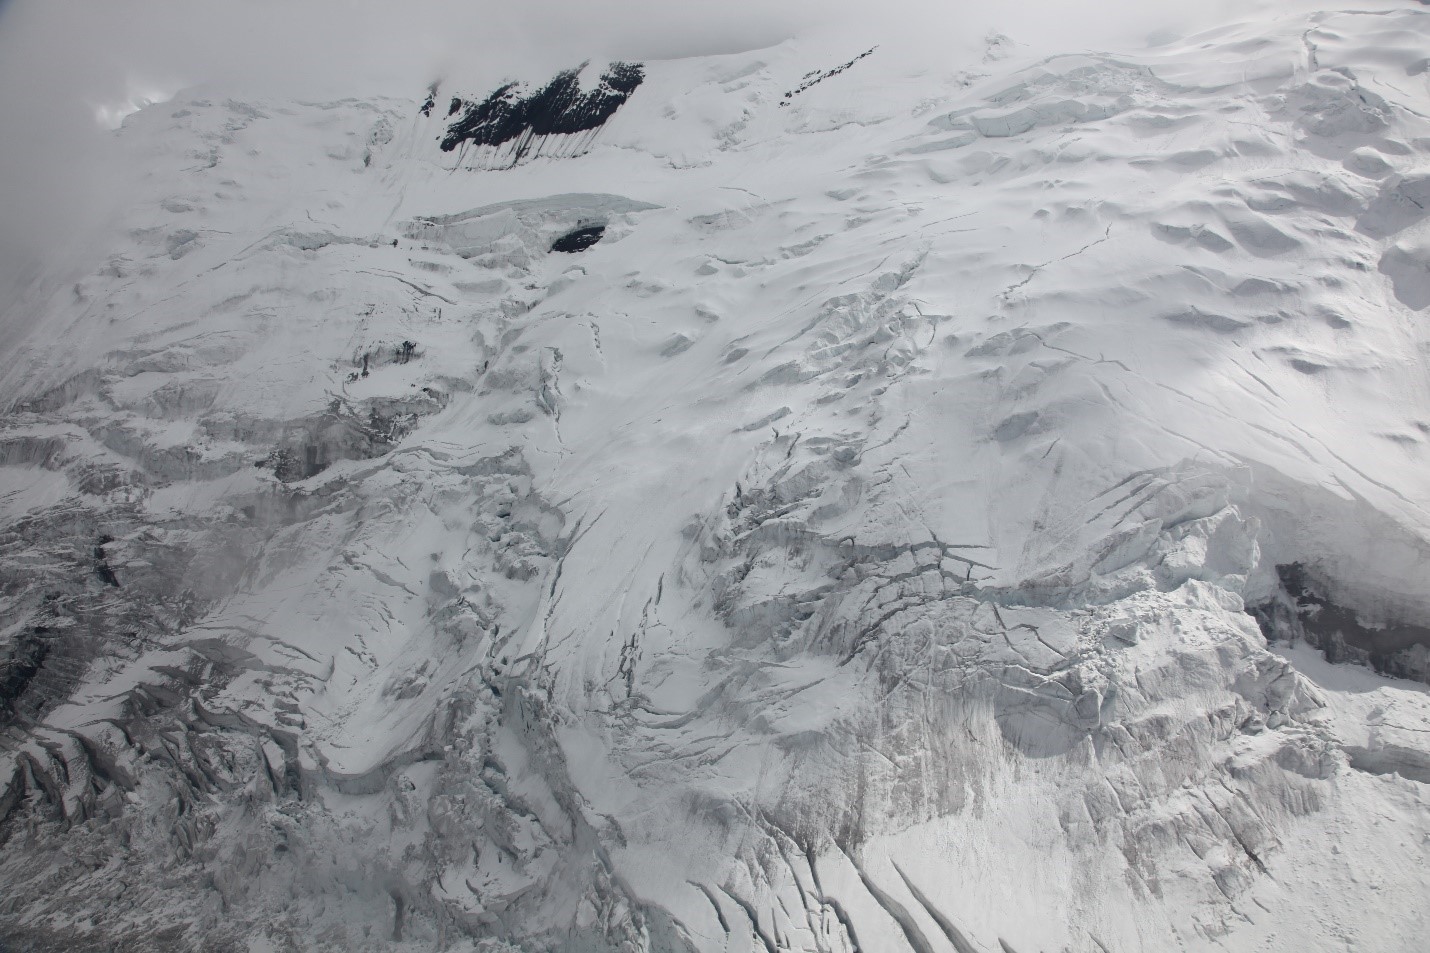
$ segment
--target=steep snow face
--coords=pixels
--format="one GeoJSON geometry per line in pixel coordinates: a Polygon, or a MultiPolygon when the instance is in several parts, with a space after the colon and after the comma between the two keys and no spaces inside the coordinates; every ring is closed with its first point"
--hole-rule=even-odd
{"type": "Polygon", "coordinates": [[[1149,49],[1028,59],[996,36],[980,61],[933,66],[806,41],[725,57],[656,62],[569,156],[519,145],[519,162],[454,162],[441,97],[306,104],[187,94],[129,117],[119,138],[145,179],[105,255],[77,285],[30,294],[10,316],[35,328],[6,361],[1,449],[0,931],[31,949],[850,951],[1420,949],[1426,930],[1430,697],[1422,684],[1328,663],[1305,645],[1264,636],[1324,635],[1327,618],[1412,637],[1382,669],[1423,677],[1430,560],[1430,347],[1428,10],[1389,3],[1371,12],[1269,16],[1149,49]]]}

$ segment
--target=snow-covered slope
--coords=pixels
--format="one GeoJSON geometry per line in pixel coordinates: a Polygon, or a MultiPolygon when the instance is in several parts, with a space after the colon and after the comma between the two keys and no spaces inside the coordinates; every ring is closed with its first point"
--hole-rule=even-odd
{"type": "Polygon", "coordinates": [[[11,346],[0,384],[0,594],[0,936],[21,949],[860,951],[1415,950],[1424,944],[1430,839],[1429,620],[1430,10],[1389,2],[1353,12],[1273,14],[1130,52],[1029,56],[1004,36],[967,62],[920,63],[882,47],[797,39],[749,54],[605,66],[502,91],[436,89],[404,99],[318,103],[234,100],[207,89],[135,113],[118,135],[143,184],[79,281],[35,285],[7,316],[29,334],[11,346]],[[1329,664],[1301,640],[1378,669],[1329,664]]]}

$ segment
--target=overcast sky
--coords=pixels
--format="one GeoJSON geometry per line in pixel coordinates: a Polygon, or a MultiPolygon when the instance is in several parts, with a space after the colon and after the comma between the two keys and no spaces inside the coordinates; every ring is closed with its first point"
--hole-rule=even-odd
{"type": "Polygon", "coordinates": [[[769,45],[786,36],[797,19],[819,5],[795,0],[778,5],[739,0],[712,5],[649,0],[295,0],[0,0],[0,313],[13,299],[17,275],[32,259],[45,257],[63,236],[88,227],[117,186],[102,160],[107,124],[144,99],[163,98],[188,85],[213,84],[234,92],[310,97],[359,95],[372,91],[415,95],[438,74],[480,80],[515,73],[538,74],[588,58],[676,56],[769,45]]]}
{"type": "Polygon", "coordinates": [[[183,87],[213,83],[226,91],[307,98],[385,93],[415,95],[438,75],[473,89],[511,74],[534,78],[589,58],[653,59],[758,48],[811,28],[849,30],[878,42],[919,37],[928,44],[980,37],[995,28],[1021,42],[1079,48],[1098,45],[1102,36],[1185,28],[1189,16],[1207,22],[1253,5],[1300,5],[1305,0],[949,0],[342,0],[0,0],[0,313],[13,299],[16,273],[90,222],[118,188],[103,162],[106,128],[140,101],[165,98],[183,87]]]}

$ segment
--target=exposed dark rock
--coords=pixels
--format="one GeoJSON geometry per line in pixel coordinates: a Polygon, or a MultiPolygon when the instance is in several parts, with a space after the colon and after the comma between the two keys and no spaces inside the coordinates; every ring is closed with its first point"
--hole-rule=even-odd
{"type": "Polygon", "coordinates": [[[4,725],[13,719],[17,712],[17,703],[43,665],[49,654],[53,636],[47,628],[36,627],[21,634],[9,647],[7,654],[0,661],[0,725],[4,725]]]}
{"type": "Polygon", "coordinates": [[[621,107],[645,78],[641,64],[613,63],[593,90],[583,92],[578,77],[584,66],[561,72],[541,89],[524,96],[522,84],[512,82],[499,88],[482,101],[467,103],[458,98],[453,98],[448,116],[457,116],[449,125],[441,143],[443,151],[451,151],[464,144],[498,147],[512,142],[511,165],[519,163],[539,137],[566,135],[598,129],[621,107]]]}
{"type": "Polygon", "coordinates": [[[550,248],[554,252],[574,253],[585,250],[600,241],[605,231],[605,225],[593,225],[579,228],[557,239],[550,248]]]}
{"type": "Polygon", "coordinates": [[[106,559],[105,546],[114,541],[112,537],[104,535],[99,538],[94,549],[94,556],[96,564],[95,573],[105,585],[120,588],[120,581],[106,559]]]}
{"type": "Polygon", "coordinates": [[[1318,578],[1301,562],[1276,566],[1282,591],[1277,598],[1247,609],[1255,617],[1268,641],[1302,639],[1322,651],[1328,662],[1366,664],[1380,674],[1430,683],[1430,627],[1399,621],[1378,624],[1363,622],[1356,611],[1335,602],[1330,594],[1332,585],[1318,578]]]}

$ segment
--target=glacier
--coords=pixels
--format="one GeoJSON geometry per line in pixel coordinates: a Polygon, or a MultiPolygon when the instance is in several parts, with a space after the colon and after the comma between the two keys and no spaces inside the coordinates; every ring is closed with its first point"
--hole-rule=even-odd
{"type": "Polygon", "coordinates": [[[401,950],[827,953],[1424,949],[1430,850],[1430,8],[1374,1],[1331,11],[1288,1],[1157,42],[1049,54],[991,34],[971,56],[907,56],[895,42],[811,34],[745,53],[581,66],[490,90],[445,87],[326,102],[244,98],[201,86],[128,115],[113,144],[136,183],[113,218],[7,304],[0,454],[0,950],[401,950]]]}

